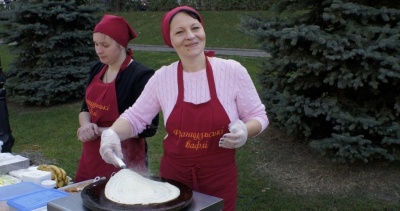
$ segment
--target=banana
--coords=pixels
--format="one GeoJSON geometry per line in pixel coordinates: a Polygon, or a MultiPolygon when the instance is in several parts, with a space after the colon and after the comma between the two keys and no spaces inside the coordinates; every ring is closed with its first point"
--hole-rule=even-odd
{"type": "Polygon", "coordinates": [[[58,181],[57,180],[56,187],[59,188],[64,186],[64,181],[62,180],[58,181]]]}
{"type": "Polygon", "coordinates": [[[63,184],[62,173],[60,168],[54,165],[48,165],[55,171],[55,175],[56,187],[59,188],[63,186],[63,184]]]}
{"type": "Polygon", "coordinates": [[[57,181],[63,181],[64,179],[63,174],[60,168],[60,172],[57,176],[57,181]]]}
{"type": "Polygon", "coordinates": [[[66,174],[65,170],[59,167],[61,173],[58,178],[58,181],[63,181],[63,184],[66,183],[64,182],[67,175],[66,174]]]}
{"type": "Polygon", "coordinates": [[[63,168],[59,167],[61,172],[61,178],[65,178],[66,174],[65,170],[63,168]]]}
{"type": "Polygon", "coordinates": [[[52,180],[56,181],[56,187],[59,188],[64,186],[68,184],[69,182],[69,180],[66,173],[64,169],[59,167],[55,165],[50,165],[44,164],[37,167],[38,170],[48,171],[51,172],[52,178],[52,180]]]}
{"type": "Polygon", "coordinates": [[[69,179],[67,175],[64,179],[64,185],[68,185],[69,183],[69,179]]]}
{"type": "Polygon", "coordinates": [[[45,164],[41,165],[36,168],[39,170],[46,171],[50,171],[50,169],[51,169],[49,165],[45,164]]]}
{"type": "Polygon", "coordinates": [[[44,164],[37,167],[38,170],[47,171],[51,172],[51,179],[54,180],[55,180],[56,176],[56,174],[54,170],[48,165],[46,164],[44,164]]]}
{"type": "Polygon", "coordinates": [[[54,165],[49,165],[50,168],[54,170],[57,178],[58,178],[61,173],[62,175],[60,168],[54,165]]]}
{"type": "Polygon", "coordinates": [[[54,170],[52,169],[50,169],[51,175],[52,175],[51,178],[53,180],[57,179],[56,178],[56,174],[54,170]]]}

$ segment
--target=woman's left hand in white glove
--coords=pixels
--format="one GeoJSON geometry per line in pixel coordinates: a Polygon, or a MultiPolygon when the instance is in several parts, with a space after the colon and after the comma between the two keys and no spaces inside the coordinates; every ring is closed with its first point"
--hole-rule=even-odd
{"type": "Polygon", "coordinates": [[[229,124],[229,129],[230,133],[227,133],[223,135],[219,142],[219,147],[231,149],[238,148],[242,146],[246,143],[248,136],[248,132],[245,123],[238,119],[238,120],[235,121],[229,124]]]}
{"type": "Polygon", "coordinates": [[[83,142],[95,140],[98,137],[99,131],[97,124],[92,123],[88,123],[88,124],[83,125],[79,128],[78,128],[77,132],[77,136],[79,140],[83,142]]]}

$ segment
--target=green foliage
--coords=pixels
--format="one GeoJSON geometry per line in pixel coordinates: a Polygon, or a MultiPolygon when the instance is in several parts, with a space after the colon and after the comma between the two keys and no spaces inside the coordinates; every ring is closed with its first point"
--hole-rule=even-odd
{"type": "Polygon", "coordinates": [[[179,6],[179,4],[174,0],[152,0],[150,3],[150,10],[155,11],[167,11],[173,9],[175,7],[179,6]]]}
{"type": "Polygon", "coordinates": [[[15,58],[15,56],[9,53],[8,48],[4,45],[0,45],[0,52],[1,58],[0,56],[1,67],[3,70],[3,72],[7,72],[9,65],[15,58]]]}
{"type": "Polygon", "coordinates": [[[200,8],[204,10],[228,11],[240,10],[243,11],[243,10],[248,11],[260,11],[269,9],[273,2],[273,0],[210,0],[206,1],[202,1],[203,3],[200,8]]]}
{"type": "Polygon", "coordinates": [[[390,1],[382,1],[375,5],[368,1],[356,1],[360,4],[340,0],[312,1],[282,1],[274,7],[278,12],[288,8],[306,9],[304,14],[288,21],[278,14],[274,18],[246,17],[241,21],[242,31],[256,37],[262,48],[271,53],[272,58],[264,63],[264,71],[260,76],[260,81],[264,90],[263,97],[266,101],[270,116],[289,132],[310,141],[310,145],[332,160],[338,162],[348,162],[379,160],[399,160],[400,126],[400,64],[400,10],[388,7],[395,5],[390,1]]]}
{"type": "Polygon", "coordinates": [[[91,38],[92,31],[96,22],[93,14],[98,11],[95,6],[85,6],[82,1],[48,0],[41,1],[18,1],[5,22],[2,33],[4,42],[11,44],[10,49],[14,55],[18,55],[7,72],[7,80],[6,87],[11,99],[23,104],[30,105],[50,105],[68,101],[68,100],[81,97],[83,93],[85,80],[88,72],[90,63],[95,58],[91,38]]]}
{"type": "MultiPolygon", "coordinates": [[[[181,5],[187,5],[202,11],[260,11],[269,9],[275,0],[148,0],[149,7],[145,10],[156,11],[167,11],[181,5]]],[[[127,12],[140,10],[140,0],[130,1],[132,0],[111,0],[106,7],[102,7],[106,10],[110,9],[114,12],[127,12]]],[[[86,2],[89,4],[94,0],[87,0],[86,2]]]]}

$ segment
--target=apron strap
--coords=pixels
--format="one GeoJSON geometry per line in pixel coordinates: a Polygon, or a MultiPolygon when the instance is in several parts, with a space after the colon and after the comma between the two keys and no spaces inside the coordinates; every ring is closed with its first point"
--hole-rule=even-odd
{"type": "Polygon", "coordinates": [[[121,65],[120,70],[124,70],[129,64],[131,60],[132,56],[132,51],[128,51],[126,54],[126,57],[124,61],[121,65]]]}
{"type": "Polygon", "coordinates": [[[177,72],[178,82],[178,95],[177,102],[183,102],[184,94],[183,76],[183,66],[181,61],[179,61],[178,66],[177,72]]]}
{"type": "MultiPolygon", "coordinates": [[[[132,56],[132,52],[127,52],[126,55],[126,57],[123,63],[121,64],[120,71],[125,69],[129,64],[131,60],[132,56]]],[[[108,67],[108,65],[104,65],[100,72],[95,77],[96,79],[97,77],[100,81],[102,76],[103,77],[104,74],[108,67]]]]}
{"type": "MultiPolygon", "coordinates": [[[[206,61],[206,71],[209,88],[210,94],[211,99],[215,99],[217,98],[215,82],[214,80],[212,67],[207,57],[208,56],[205,57],[206,61]]],[[[178,102],[183,102],[184,100],[184,94],[183,75],[183,66],[181,61],[179,61],[178,64],[177,74],[178,80],[178,102]]]]}
{"type": "Polygon", "coordinates": [[[207,57],[206,58],[206,70],[207,76],[209,87],[210,95],[211,99],[215,99],[217,98],[216,89],[215,83],[213,75],[213,70],[209,61],[207,57]]]}

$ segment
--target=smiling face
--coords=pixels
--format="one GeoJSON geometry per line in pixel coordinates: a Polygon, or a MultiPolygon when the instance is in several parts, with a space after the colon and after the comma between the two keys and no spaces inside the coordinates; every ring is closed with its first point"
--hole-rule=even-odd
{"type": "Polygon", "coordinates": [[[191,16],[185,12],[178,12],[172,19],[170,26],[170,35],[171,43],[174,48],[180,57],[194,57],[203,54],[205,46],[206,38],[205,32],[203,27],[201,23],[195,18],[191,16]]]}
{"type": "Polygon", "coordinates": [[[95,47],[96,54],[97,54],[101,62],[105,64],[111,65],[117,62],[119,58],[124,51],[124,47],[123,47],[114,40],[107,35],[100,33],[93,33],[93,40],[95,47]]]}

